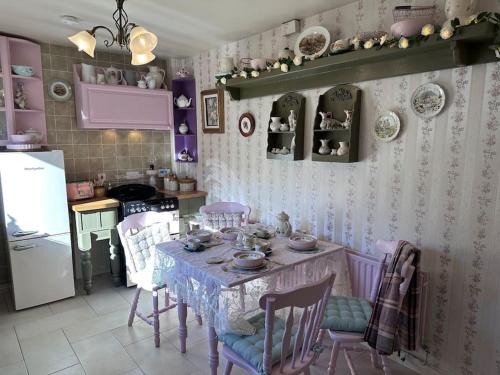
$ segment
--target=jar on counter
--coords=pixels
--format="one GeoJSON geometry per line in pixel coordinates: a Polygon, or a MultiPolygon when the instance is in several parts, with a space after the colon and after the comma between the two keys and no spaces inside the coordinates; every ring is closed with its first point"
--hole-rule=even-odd
{"type": "Polygon", "coordinates": [[[178,180],[179,184],[179,188],[181,192],[190,192],[195,191],[196,181],[195,179],[187,177],[183,178],[178,180]]]}
{"type": "Polygon", "coordinates": [[[179,184],[177,178],[178,177],[174,174],[170,174],[165,177],[164,178],[164,186],[165,190],[171,191],[175,191],[179,190],[179,184]]]}

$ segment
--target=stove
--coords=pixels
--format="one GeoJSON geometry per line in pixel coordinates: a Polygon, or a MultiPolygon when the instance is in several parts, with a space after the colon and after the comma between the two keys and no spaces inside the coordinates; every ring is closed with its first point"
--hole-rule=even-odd
{"type": "Polygon", "coordinates": [[[163,212],[167,212],[178,211],[179,207],[179,203],[177,197],[157,192],[155,188],[148,185],[136,184],[127,184],[118,186],[109,190],[107,196],[120,201],[119,217],[120,221],[124,218],[133,214],[150,211],[163,212]]]}

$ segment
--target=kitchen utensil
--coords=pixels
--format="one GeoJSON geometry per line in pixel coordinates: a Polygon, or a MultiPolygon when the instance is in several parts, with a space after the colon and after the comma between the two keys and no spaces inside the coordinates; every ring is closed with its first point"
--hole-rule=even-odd
{"type": "Polygon", "coordinates": [[[248,268],[252,269],[262,267],[265,262],[265,256],[262,252],[250,251],[239,251],[233,254],[233,261],[236,266],[244,268],[248,268]]]}

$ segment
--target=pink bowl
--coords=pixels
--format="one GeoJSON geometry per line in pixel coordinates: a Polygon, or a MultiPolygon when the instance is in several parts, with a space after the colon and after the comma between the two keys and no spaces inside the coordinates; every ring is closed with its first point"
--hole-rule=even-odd
{"type": "Polygon", "coordinates": [[[261,266],[265,261],[265,254],[261,252],[257,251],[239,251],[233,254],[233,262],[238,266],[248,268],[255,268],[261,266]]]}
{"type": "Polygon", "coordinates": [[[303,234],[293,234],[289,239],[289,246],[294,249],[299,250],[310,250],[315,248],[317,243],[317,238],[311,235],[303,234]]]}
{"type": "Polygon", "coordinates": [[[398,38],[402,36],[409,37],[415,35],[420,34],[422,27],[427,24],[432,23],[432,18],[425,18],[411,19],[405,20],[395,23],[391,27],[391,31],[394,37],[398,38]]]}

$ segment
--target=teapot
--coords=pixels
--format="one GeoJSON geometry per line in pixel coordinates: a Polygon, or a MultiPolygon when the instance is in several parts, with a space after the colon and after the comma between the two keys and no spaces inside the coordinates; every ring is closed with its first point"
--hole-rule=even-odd
{"type": "Polygon", "coordinates": [[[289,215],[288,215],[283,211],[277,215],[277,218],[276,235],[280,237],[288,237],[292,234],[292,229],[291,225],[289,221],[289,215]]]}
{"type": "Polygon", "coordinates": [[[123,81],[123,74],[122,70],[113,67],[109,67],[104,69],[105,78],[106,78],[106,83],[116,85],[123,81]]]}
{"type": "Polygon", "coordinates": [[[174,104],[179,108],[185,108],[190,107],[192,99],[193,98],[189,98],[189,99],[183,95],[181,95],[177,98],[174,98],[174,104]]]}

